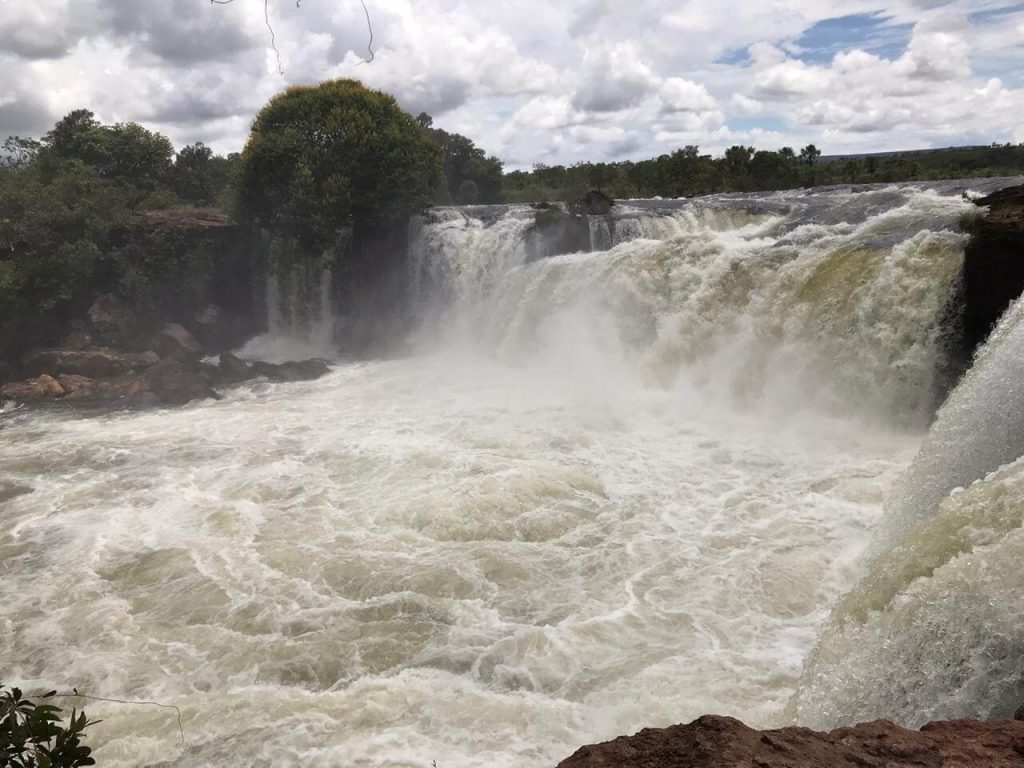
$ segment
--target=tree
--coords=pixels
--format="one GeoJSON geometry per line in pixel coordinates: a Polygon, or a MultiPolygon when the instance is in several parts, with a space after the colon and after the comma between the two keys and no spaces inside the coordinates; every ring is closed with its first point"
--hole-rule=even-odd
{"type": "Polygon", "coordinates": [[[134,122],[105,125],[98,122],[91,111],[79,108],[65,116],[43,138],[39,154],[45,172],[51,177],[61,172],[65,163],[78,161],[93,167],[102,178],[121,181],[144,195],[152,192],[165,181],[171,165],[173,147],[167,138],[134,122]]]}
{"type": "Polygon", "coordinates": [[[451,197],[458,203],[480,202],[485,203],[495,203],[501,200],[503,176],[501,161],[495,157],[489,156],[470,139],[462,135],[433,128],[433,120],[427,113],[421,113],[416,119],[425,135],[442,150],[443,158],[443,172],[448,194],[441,193],[435,196],[437,203],[451,197]],[[466,181],[472,181],[472,186],[465,186],[466,181]]]}
{"type": "Polygon", "coordinates": [[[233,161],[231,155],[227,158],[215,155],[212,150],[201,142],[181,148],[176,157],[170,175],[170,185],[175,194],[184,201],[197,205],[213,205],[227,182],[233,161]]]}
{"type": "Polygon", "coordinates": [[[813,166],[822,153],[814,144],[810,144],[800,150],[800,158],[801,162],[809,166],[813,166]]]}
{"type": "Polygon", "coordinates": [[[325,248],[345,226],[374,228],[405,216],[427,203],[441,169],[441,151],[427,139],[413,117],[401,109],[390,95],[366,88],[356,80],[340,79],[313,86],[293,86],[270,101],[256,117],[251,135],[238,163],[237,200],[239,216],[252,223],[295,236],[307,246],[325,248]]]}

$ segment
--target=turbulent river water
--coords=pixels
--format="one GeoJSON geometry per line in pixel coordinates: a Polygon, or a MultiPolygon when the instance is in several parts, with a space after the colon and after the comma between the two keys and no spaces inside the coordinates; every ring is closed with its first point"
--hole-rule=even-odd
{"type": "MultiPolygon", "coordinates": [[[[90,702],[91,740],[105,766],[551,766],[582,744],[715,711],[764,726],[795,720],[820,727],[883,715],[915,725],[933,716],[1002,714],[1021,698],[1024,469],[1016,464],[1024,409],[1011,403],[1024,343],[1016,309],[925,436],[944,385],[946,345],[965,241],[956,222],[970,207],[959,194],[1006,184],[978,182],[625,203],[592,229],[595,250],[530,262],[528,207],[442,209],[413,224],[409,265],[417,326],[406,357],[368,362],[344,361],[317,383],[253,384],[183,409],[96,413],[9,411],[0,418],[0,479],[33,489],[0,505],[0,671],[5,681],[179,707],[184,743],[172,709],[90,702]],[[969,467],[956,448],[973,439],[969,467]]],[[[305,277],[271,281],[271,334],[248,345],[246,355],[297,357],[330,343],[333,311],[321,269],[306,269],[305,277]]]]}

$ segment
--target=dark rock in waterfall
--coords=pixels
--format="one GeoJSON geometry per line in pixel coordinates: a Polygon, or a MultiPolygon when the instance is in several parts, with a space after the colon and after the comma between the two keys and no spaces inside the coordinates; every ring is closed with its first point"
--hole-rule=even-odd
{"type": "Polygon", "coordinates": [[[613,199],[604,193],[598,190],[590,190],[581,197],[570,201],[568,207],[570,212],[576,214],[599,216],[605,216],[609,214],[612,207],[617,204],[613,199]]]}
{"type": "Polygon", "coordinates": [[[233,354],[226,352],[220,355],[219,360],[220,375],[225,381],[232,382],[242,382],[251,379],[257,374],[253,372],[248,364],[233,354]]]}
{"type": "Polygon", "coordinates": [[[217,353],[224,352],[239,346],[252,336],[254,325],[251,318],[229,311],[216,304],[209,304],[193,318],[190,327],[196,338],[208,353],[217,353]]]}
{"type": "Polygon", "coordinates": [[[971,231],[972,237],[966,249],[963,276],[963,327],[964,343],[968,354],[984,342],[1005,310],[1024,290],[1024,185],[1003,190],[976,201],[979,206],[989,206],[988,215],[970,221],[966,228],[971,231]]]}
{"type": "Polygon", "coordinates": [[[687,725],[677,725],[662,729],[645,729],[634,735],[583,748],[559,764],[559,768],[780,768],[940,768],[945,765],[960,768],[1007,768],[1024,765],[1024,721],[983,722],[972,720],[934,722],[915,732],[881,720],[824,733],[797,727],[757,731],[730,717],[705,716],[687,725]]]}
{"type": "Polygon", "coordinates": [[[150,351],[140,353],[115,351],[110,349],[70,350],[59,349],[38,351],[27,356],[22,362],[23,374],[27,376],[71,374],[93,378],[107,378],[149,368],[159,362],[159,356],[150,351]]]}
{"type": "Polygon", "coordinates": [[[151,345],[162,358],[169,358],[183,360],[196,358],[202,355],[203,348],[191,333],[178,323],[171,323],[165,325],[153,340],[151,345]]]}
{"type": "Polygon", "coordinates": [[[527,235],[527,244],[531,261],[559,254],[590,251],[590,228],[587,216],[581,213],[571,213],[557,206],[538,210],[535,215],[533,228],[527,235]]]}
{"type": "Polygon", "coordinates": [[[291,382],[315,380],[327,374],[331,370],[328,361],[317,358],[301,361],[290,361],[279,364],[263,362],[254,362],[251,367],[252,373],[277,382],[291,382]]]}

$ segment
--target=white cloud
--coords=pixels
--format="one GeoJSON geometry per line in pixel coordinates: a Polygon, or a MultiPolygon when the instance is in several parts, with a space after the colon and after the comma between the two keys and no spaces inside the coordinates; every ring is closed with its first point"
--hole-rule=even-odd
{"type": "Polygon", "coordinates": [[[827,152],[882,150],[973,141],[1020,141],[1024,91],[1018,74],[1024,66],[1024,13],[1008,0],[849,0],[840,11],[829,0],[731,0],[556,0],[529,6],[491,0],[366,0],[373,22],[375,61],[366,65],[368,30],[359,0],[295,4],[287,0],[270,0],[271,18],[285,74],[279,75],[259,1],[241,0],[221,7],[194,0],[0,0],[0,67],[17,75],[0,82],[0,133],[41,133],[68,110],[86,105],[105,120],[139,120],[167,133],[178,144],[204,138],[222,152],[240,148],[256,109],[287,84],[345,76],[394,93],[406,109],[433,113],[439,126],[463,132],[513,165],[654,156],[687,142],[717,152],[734,143],[774,146],[816,143],[827,152]],[[906,41],[905,50],[881,48],[857,37],[821,56],[800,36],[819,21],[848,14],[881,14],[887,43],[906,41]],[[1007,12],[980,17],[976,13],[1000,9],[1007,12]]]}

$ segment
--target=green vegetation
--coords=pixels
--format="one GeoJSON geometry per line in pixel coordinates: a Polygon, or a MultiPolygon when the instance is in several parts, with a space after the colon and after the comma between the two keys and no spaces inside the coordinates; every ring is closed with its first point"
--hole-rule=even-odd
{"type": "MultiPolygon", "coordinates": [[[[78,713],[73,708],[66,726],[62,721],[60,708],[51,704],[39,703],[24,697],[18,688],[7,688],[0,684],[0,765],[15,768],[72,768],[95,765],[90,748],[81,743],[86,728],[96,722],[88,720],[84,712],[78,713]]],[[[52,691],[37,698],[44,701],[53,699],[57,693],[52,691]]]]}
{"type": "Polygon", "coordinates": [[[295,238],[306,247],[325,248],[336,239],[338,232],[345,227],[372,228],[388,224],[428,204],[438,184],[441,167],[441,150],[428,140],[415,120],[399,107],[392,96],[365,88],[355,80],[334,80],[315,86],[295,86],[276,97],[256,116],[251,136],[240,158],[237,183],[239,215],[243,220],[295,238]]]}
{"type": "Polygon", "coordinates": [[[433,128],[433,118],[422,112],[416,119],[427,138],[441,149],[443,156],[443,179],[433,199],[438,204],[502,203],[502,163],[497,157],[488,156],[467,137],[433,128]]]}
{"type": "Polygon", "coordinates": [[[588,189],[600,189],[614,197],[680,197],[726,192],[745,192],[784,189],[818,185],[937,180],[956,178],[1018,175],[1024,173],[1024,145],[959,148],[845,158],[827,162],[821,160],[821,152],[812,144],[798,152],[788,147],[775,152],[735,145],[718,158],[700,152],[697,146],[689,146],[651,160],[608,163],[580,163],[569,167],[537,165],[532,171],[513,171],[504,176],[504,198],[511,202],[573,199],[588,189]]]}
{"type": "MultiPolygon", "coordinates": [[[[53,336],[101,292],[114,292],[146,308],[154,292],[172,294],[167,283],[171,266],[162,258],[140,259],[132,239],[139,214],[151,209],[206,204],[224,197],[233,159],[216,157],[202,144],[184,148],[175,157],[170,140],[135,123],[104,125],[85,109],[72,111],[40,140],[10,137],[0,151],[0,359],[19,353],[27,344],[53,342],[53,336]]],[[[208,273],[195,271],[197,260],[174,254],[183,264],[174,277],[181,284],[203,280],[208,273]]]]}

